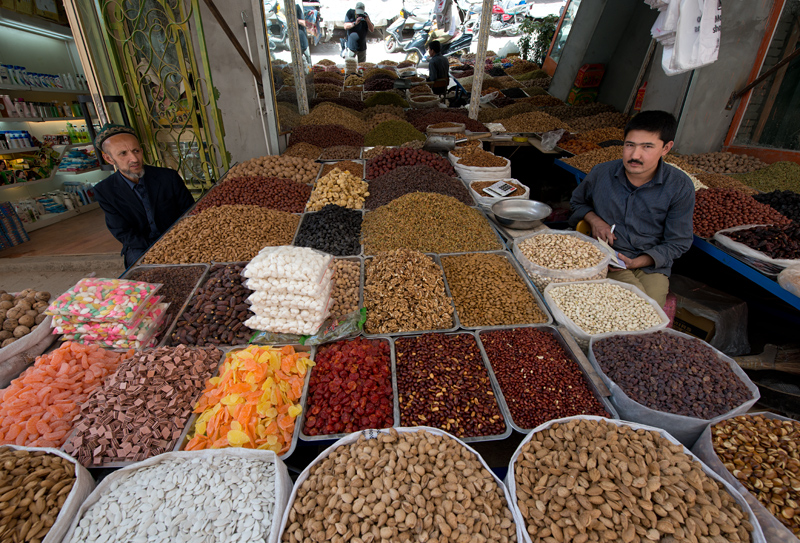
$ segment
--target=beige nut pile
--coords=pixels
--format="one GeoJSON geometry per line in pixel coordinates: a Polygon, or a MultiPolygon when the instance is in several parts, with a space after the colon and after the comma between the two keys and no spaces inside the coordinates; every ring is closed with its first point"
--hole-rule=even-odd
{"type": "Polygon", "coordinates": [[[34,331],[47,316],[43,313],[47,308],[51,296],[49,292],[26,289],[15,295],[0,290],[0,348],[5,347],[34,331]]]}
{"type": "Polygon", "coordinates": [[[306,211],[318,211],[327,205],[332,204],[353,209],[363,209],[365,198],[369,196],[368,185],[364,180],[347,171],[343,171],[336,168],[333,171],[317,180],[306,207],[306,211]]]}

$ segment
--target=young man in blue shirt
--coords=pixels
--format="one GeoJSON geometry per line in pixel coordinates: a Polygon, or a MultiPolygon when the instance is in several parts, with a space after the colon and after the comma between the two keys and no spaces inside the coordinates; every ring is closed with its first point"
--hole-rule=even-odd
{"type": "Polygon", "coordinates": [[[593,237],[605,241],[621,254],[620,259],[628,266],[626,270],[609,269],[608,277],[637,286],[664,307],[669,287],[669,277],[673,261],[690,249],[693,239],[693,213],[695,196],[693,184],[686,174],[662,160],[672,150],[678,122],[670,113],[662,111],[646,111],[637,114],[624,129],[623,159],[596,165],[573,193],[570,201],[572,212],[569,222],[573,226],[583,219],[590,225],[593,237]]]}
{"type": "Polygon", "coordinates": [[[367,32],[374,32],[374,26],[365,10],[365,6],[363,2],[357,2],[355,9],[347,10],[344,26],[347,32],[346,53],[346,58],[356,58],[359,63],[366,63],[367,37],[367,32]]]}

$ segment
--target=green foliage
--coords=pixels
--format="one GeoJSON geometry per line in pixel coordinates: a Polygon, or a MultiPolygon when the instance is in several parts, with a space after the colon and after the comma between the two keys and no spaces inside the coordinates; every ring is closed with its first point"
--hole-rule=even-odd
{"type": "Polygon", "coordinates": [[[543,63],[554,34],[558,20],[558,16],[553,15],[549,15],[541,19],[526,18],[521,25],[521,36],[518,42],[522,58],[536,63],[540,65],[543,63]]]}

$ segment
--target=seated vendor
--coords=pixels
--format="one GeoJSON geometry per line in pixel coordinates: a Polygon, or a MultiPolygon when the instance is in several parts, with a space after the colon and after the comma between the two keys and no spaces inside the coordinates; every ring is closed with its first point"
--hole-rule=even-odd
{"type": "Polygon", "coordinates": [[[126,268],[135,263],[162,234],[187,210],[193,205],[194,201],[180,176],[175,170],[144,165],[143,150],[132,128],[106,124],[96,136],[95,145],[102,154],[105,161],[116,167],[116,172],[99,183],[94,188],[96,198],[104,212],[107,226],[112,235],[123,244],[122,253],[126,268]]]}
{"type": "Polygon", "coordinates": [[[428,46],[428,52],[430,57],[429,66],[429,75],[426,81],[433,82],[440,80],[444,80],[446,86],[449,79],[449,63],[448,59],[441,55],[441,43],[438,41],[431,41],[428,46]]]}
{"type": "Polygon", "coordinates": [[[635,116],[624,129],[623,159],[596,165],[574,191],[570,201],[572,212],[569,222],[573,226],[583,219],[588,223],[593,237],[605,241],[618,252],[627,269],[609,268],[608,278],[635,285],[663,307],[669,290],[669,277],[674,260],[689,250],[693,240],[693,213],[695,196],[693,184],[686,174],[664,162],[663,158],[673,147],[678,122],[670,113],[662,111],[644,111],[635,116]]]}

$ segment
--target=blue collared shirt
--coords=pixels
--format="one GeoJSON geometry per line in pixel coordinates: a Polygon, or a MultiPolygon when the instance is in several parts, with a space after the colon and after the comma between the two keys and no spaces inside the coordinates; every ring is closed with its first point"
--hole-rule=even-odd
{"type": "Polygon", "coordinates": [[[645,273],[661,273],[669,276],[674,260],[689,250],[693,240],[693,214],[695,195],[693,184],[686,174],[660,160],[653,179],[640,187],[630,184],[621,159],[596,165],[573,193],[570,202],[572,213],[569,222],[573,227],[591,210],[610,225],[616,224],[614,248],[631,259],[646,253],[654,259],[654,266],[642,268],[645,273]]]}
{"type": "Polygon", "coordinates": [[[156,238],[159,234],[155,221],[153,208],[150,202],[143,177],[138,180],[138,185],[133,182],[123,175],[123,178],[136,196],[137,196],[143,205],[150,229],[150,238],[156,238]],[[141,186],[143,190],[137,189],[137,186],[141,186]]]}

